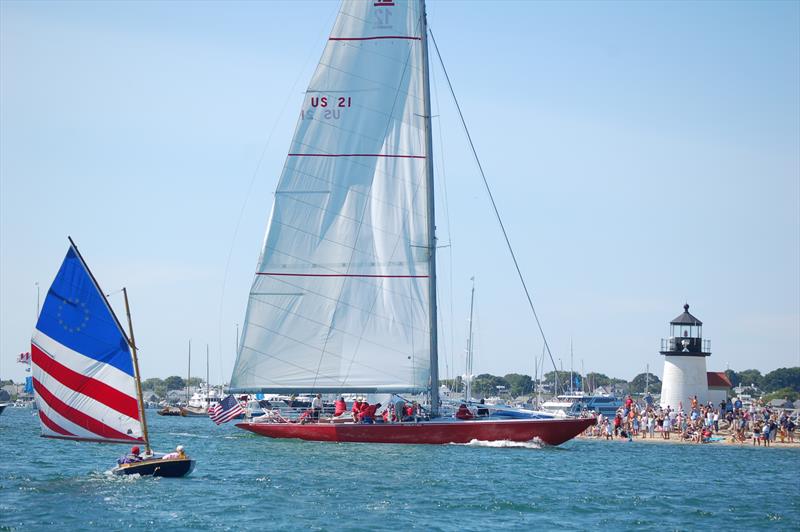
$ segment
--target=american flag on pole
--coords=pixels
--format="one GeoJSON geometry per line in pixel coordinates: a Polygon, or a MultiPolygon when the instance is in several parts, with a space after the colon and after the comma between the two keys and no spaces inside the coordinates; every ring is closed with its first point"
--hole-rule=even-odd
{"type": "Polygon", "coordinates": [[[244,409],[241,406],[238,401],[232,394],[226,397],[219,403],[210,408],[208,413],[210,418],[218,425],[229,421],[244,413],[244,409]]]}

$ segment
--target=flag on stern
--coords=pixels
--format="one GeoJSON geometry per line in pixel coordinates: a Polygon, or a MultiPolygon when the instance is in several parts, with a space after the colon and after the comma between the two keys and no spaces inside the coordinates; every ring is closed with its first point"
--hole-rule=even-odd
{"type": "Polygon", "coordinates": [[[132,356],[127,337],[102,292],[76,248],[72,244],[45,298],[31,341],[32,382],[43,436],[65,439],[126,443],[133,442],[144,443],[132,356]]]}
{"type": "Polygon", "coordinates": [[[244,413],[244,410],[241,406],[236,398],[232,395],[228,395],[219,403],[213,406],[209,411],[209,417],[218,425],[229,421],[244,413]]]}

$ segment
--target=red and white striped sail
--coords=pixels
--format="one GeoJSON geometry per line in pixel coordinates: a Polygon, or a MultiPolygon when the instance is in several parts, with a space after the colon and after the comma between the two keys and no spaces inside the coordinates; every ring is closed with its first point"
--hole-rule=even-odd
{"type": "Polygon", "coordinates": [[[427,389],[430,380],[429,269],[425,127],[421,2],[414,0],[344,1],[318,66],[310,82],[277,190],[264,246],[250,293],[242,340],[230,387],[236,391],[406,391],[427,389]]]}
{"type": "Polygon", "coordinates": [[[43,436],[47,437],[104,442],[144,442],[132,355],[127,338],[107,301],[76,249],[71,246],[47,294],[33,335],[31,348],[33,385],[43,436]]]}

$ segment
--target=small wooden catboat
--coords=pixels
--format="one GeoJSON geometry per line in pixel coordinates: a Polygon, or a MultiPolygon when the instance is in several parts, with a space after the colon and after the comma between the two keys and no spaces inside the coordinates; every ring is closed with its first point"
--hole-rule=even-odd
{"type": "Polygon", "coordinates": [[[191,473],[195,466],[195,460],[186,457],[184,458],[153,458],[147,459],[137,462],[121,464],[113,469],[112,472],[117,475],[129,475],[138,474],[142,476],[175,477],[182,477],[191,473]]]}
{"type": "Polygon", "coordinates": [[[189,475],[196,462],[187,456],[156,458],[150,447],[134,336],[127,294],[127,290],[123,288],[129,335],[125,331],[105,296],[71,238],[70,248],[47,294],[31,340],[33,388],[43,437],[104,443],[145,444],[145,459],[122,464],[115,468],[113,473],[177,477],[189,475]]]}

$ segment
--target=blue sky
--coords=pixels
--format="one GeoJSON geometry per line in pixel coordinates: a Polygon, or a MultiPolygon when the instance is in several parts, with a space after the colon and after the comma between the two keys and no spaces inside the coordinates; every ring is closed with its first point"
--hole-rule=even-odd
{"type": "MultiPolygon", "coordinates": [[[[571,339],[576,367],[631,379],[647,366],[660,375],[659,341],[686,300],[713,342],[709,370],[757,368],[763,371],[800,364],[800,5],[796,2],[552,2],[429,2],[429,18],[553,350],[568,369],[571,339]]],[[[35,319],[36,281],[46,291],[73,236],[107,293],[129,287],[144,377],[186,373],[187,340],[194,343],[194,374],[204,374],[205,344],[211,345],[211,381],[228,380],[234,359],[235,323],[241,323],[275,188],[306,86],[338,9],[334,2],[5,2],[0,3],[0,377],[20,379],[24,372],[12,360],[27,347],[35,319]]],[[[439,240],[453,245],[440,251],[440,303],[444,325],[442,375],[462,372],[471,276],[477,277],[477,372],[531,372],[542,346],[438,68],[433,69],[439,240]]]]}

